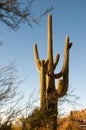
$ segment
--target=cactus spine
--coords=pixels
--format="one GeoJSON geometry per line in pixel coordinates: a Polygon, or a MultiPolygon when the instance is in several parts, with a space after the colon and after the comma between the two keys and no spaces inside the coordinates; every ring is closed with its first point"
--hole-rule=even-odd
{"type": "Polygon", "coordinates": [[[52,15],[48,15],[48,53],[47,60],[40,60],[39,57],[37,46],[37,44],[34,44],[34,55],[36,66],[37,69],[40,74],[40,106],[41,110],[47,110],[47,114],[48,120],[49,121],[47,125],[47,130],[56,130],[57,128],[57,113],[58,115],[57,106],[58,98],[63,97],[66,93],[68,89],[68,81],[69,65],[69,49],[70,49],[72,45],[73,44],[69,42],[69,38],[67,35],[64,48],[64,58],[62,70],[59,73],[55,74],[54,75],[54,71],[58,63],[60,55],[58,53],[56,56],[55,60],[53,60],[53,54],[52,31],[52,15]],[[55,79],[59,79],[57,87],[55,87],[55,79]]]}

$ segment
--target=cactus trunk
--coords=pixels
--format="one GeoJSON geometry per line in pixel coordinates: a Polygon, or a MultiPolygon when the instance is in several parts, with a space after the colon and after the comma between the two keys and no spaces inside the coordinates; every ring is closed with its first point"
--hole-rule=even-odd
{"type": "Polygon", "coordinates": [[[49,59],[48,69],[50,72],[53,68],[52,69],[53,66],[53,54],[52,41],[52,16],[50,14],[48,17],[48,61],[49,59]]]}
{"type": "Polygon", "coordinates": [[[62,69],[59,73],[55,74],[54,75],[54,71],[58,63],[60,55],[58,53],[56,56],[55,60],[53,60],[53,50],[52,33],[52,15],[48,15],[48,53],[47,60],[40,60],[39,58],[37,46],[35,43],[34,48],[34,56],[37,69],[40,74],[40,109],[47,112],[45,119],[47,116],[47,130],[57,130],[57,123],[58,107],[58,98],[59,98],[63,97],[66,93],[68,89],[68,85],[69,71],[69,49],[71,48],[72,44],[73,43],[69,43],[69,38],[67,35],[66,40],[66,41],[64,49],[64,60],[62,69]],[[59,86],[55,87],[55,79],[59,79],[57,78],[62,78],[58,80],[58,85],[59,86]]]}
{"type": "Polygon", "coordinates": [[[47,98],[46,102],[48,114],[48,119],[49,121],[47,125],[47,130],[56,130],[57,126],[57,101],[55,87],[54,71],[53,68],[53,52],[52,37],[52,17],[50,14],[48,17],[48,71],[49,75],[47,75],[47,98]]]}

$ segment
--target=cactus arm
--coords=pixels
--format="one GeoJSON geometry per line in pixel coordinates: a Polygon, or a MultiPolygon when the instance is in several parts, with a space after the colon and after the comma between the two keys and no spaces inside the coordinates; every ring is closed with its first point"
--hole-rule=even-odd
{"type": "Polygon", "coordinates": [[[63,79],[59,79],[58,82],[58,84],[56,88],[58,97],[60,97],[63,91],[63,87],[64,87],[63,83],[63,79]]]}
{"type": "Polygon", "coordinates": [[[65,73],[67,69],[67,65],[69,61],[69,49],[71,48],[72,44],[73,43],[69,43],[69,37],[67,35],[66,40],[66,42],[64,48],[64,60],[62,69],[59,73],[54,75],[56,79],[62,77],[65,73]]]}
{"type": "Polygon", "coordinates": [[[39,59],[38,49],[37,48],[37,44],[34,44],[34,56],[36,67],[38,71],[39,72],[40,72],[41,62],[39,59]]]}
{"type": "Polygon", "coordinates": [[[64,53],[65,57],[64,55],[64,60],[67,60],[65,61],[64,62],[65,65],[63,65],[62,72],[61,72],[63,75],[63,79],[58,80],[58,84],[57,91],[58,98],[59,98],[63,97],[66,93],[68,89],[68,84],[69,78],[68,80],[69,74],[69,49],[71,48],[72,44],[73,43],[69,43],[69,37],[66,37],[66,43],[64,53]],[[64,70],[65,68],[65,72],[64,74],[64,70]],[[65,62],[66,62],[66,63],[65,64],[65,62]]]}
{"type": "Polygon", "coordinates": [[[46,107],[46,75],[48,63],[48,58],[45,62],[45,60],[39,60],[39,56],[37,46],[37,44],[34,44],[34,55],[36,67],[38,71],[40,74],[40,106],[43,111],[46,107]]]}
{"type": "MultiPolygon", "coordinates": [[[[68,89],[69,77],[69,52],[67,57],[68,61],[66,65],[66,69],[67,67],[66,71],[63,76],[63,79],[59,80],[58,81],[57,93],[59,98],[64,96],[66,93],[68,89]]],[[[69,50],[71,48],[72,44],[71,42],[69,45],[69,50]]]]}
{"type": "Polygon", "coordinates": [[[63,79],[59,79],[58,81],[58,85],[56,91],[57,89],[57,93],[58,97],[59,98],[63,97],[66,93],[68,89],[68,80],[69,82],[68,75],[68,69],[67,72],[64,74],[63,79]]]}
{"type": "Polygon", "coordinates": [[[36,59],[39,59],[38,48],[37,49],[37,44],[34,44],[34,52],[36,59]]]}
{"type": "Polygon", "coordinates": [[[53,65],[53,69],[54,71],[59,61],[60,56],[61,55],[57,54],[54,61],[53,65]]]}
{"type": "Polygon", "coordinates": [[[66,72],[63,77],[63,87],[64,85],[63,89],[64,87],[62,95],[63,97],[67,92],[69,84],[68,85],[69,81],[69,65],[68,68],[66,72]]]}
{"type": "Polygon", "coordinates": [[[46,109],[46,67],[45,66],[46,64],[44,60],[42,60],[41,63],[41,69],[40,73],[41,71],[40,76],[40,106],[42,110],[46,109]]]}
{"type": "Polygon", "coordinates": [[[66,40],[66,41],[64,49],[64,61],[62,69],[63,76],[65,72],[66,72],[69,60],[69,37],[67,35],[66,40]]]}
{"type": "Polygon", "coordinates": [[[68,87],[68,77],[66,73],[65,78],[63,81],[62,79],[58,80],[58,85],[56,90],[57,92],[57,98],[61,98],[62,97],[67,93],[68,87]]]}

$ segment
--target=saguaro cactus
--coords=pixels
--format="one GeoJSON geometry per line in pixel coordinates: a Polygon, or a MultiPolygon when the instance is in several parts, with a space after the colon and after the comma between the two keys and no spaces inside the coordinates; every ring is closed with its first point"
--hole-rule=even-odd
{"type": "Polygon", "coordinates": [[[40,109],[45,111],[46,109],[47,113],[48,122],[47,125],[47,130],[56,130],[57,128],[57,113],[58,115],[57,106],[58,98],[59,98],[63,97],[66,93],[68,89],[68,81],[69,65],[69,49],[70,49],[72,45],[73,44],[69,42],[69,38],[67,35],[64,48],[64,58],[62,70],[59,73],[55,74],[54,71],[58,63],[60,55],[58,53],[56,56],[55,60],[53,60],[53,54],[52,31],[52,15],[48,15],[48,53],[47,60],[40,60],[39,57],[38,53],[37,44],[34,44],[34,54],[36,66],[37,69],[40,74],[40,109]],[[58,79],[58,83],[57,87],[55,87],[55,79],[58,79]]]}

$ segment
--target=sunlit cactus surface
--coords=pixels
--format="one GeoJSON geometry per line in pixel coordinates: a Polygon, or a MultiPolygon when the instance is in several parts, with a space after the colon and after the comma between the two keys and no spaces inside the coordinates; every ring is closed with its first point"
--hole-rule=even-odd
{"type": "Polygon", "coordinates": [[[58,55],[57,53],[55,59],[53,57],[53,50],[52,33],[52,15],[48,15],[48,44],[47,57],[44,61],[44,59],[40,60],[38,52],[37,44],[34,44],[34,55],[36,67],[39,73],[40,77],[40,109],[47,112],[47,116],[48,120],[47,130],[55,130],[57,129],[57,125],[58,105],[57,107],[58,102],[58,98],[60,98],[64,96],[67,92],[68,88],[69,74],[69,49],[71,48],[72,44],[69,40],[69,36],[66,36],[64,48],[64,56],[63,65],[61,71],[56,74],[54,72],[57,65],[59,61],[60,57],[59,53],[58,55]],[[58,79],[58,83],[56,87],[55,85],[55,79],[58,79]]]}

